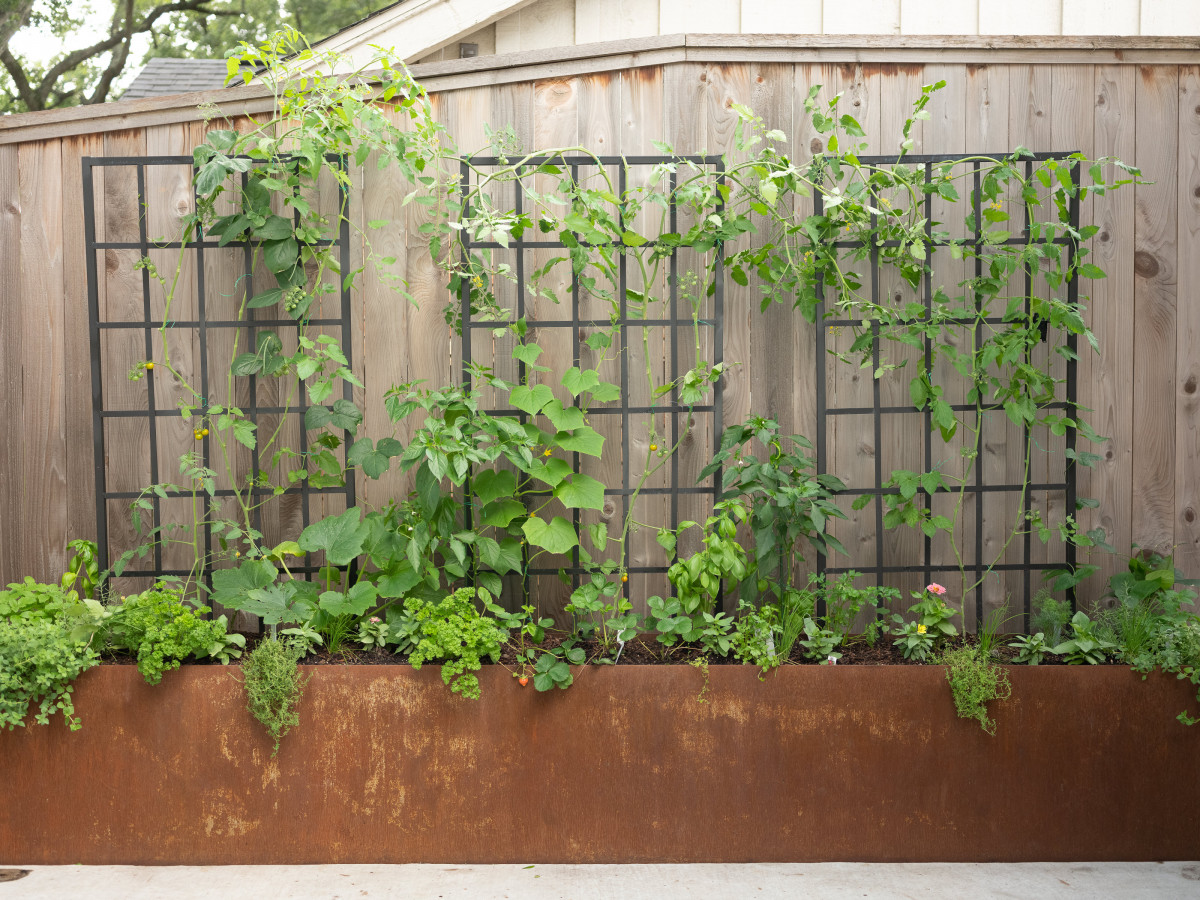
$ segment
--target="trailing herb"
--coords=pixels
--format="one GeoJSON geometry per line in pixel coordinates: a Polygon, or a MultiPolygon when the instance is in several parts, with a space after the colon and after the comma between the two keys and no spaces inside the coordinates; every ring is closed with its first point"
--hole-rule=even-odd
{"type": "Polygon", "coordinates": [[[60,710],[71,731],[81,728],[72,700],[72,684],[82,672],[98,663],[99,655],[89,642],[73,639],[70,624],[46,619],[14,620],[0,615],[0,727],[11,730],[23,726],[31,704],[35,705],[34,722],[48,724],[51,715],[60,710]]]}
{"type": "Polygon", "coordinates": [[[278,753],[281,739],[299,723],[298,707],[308,680],[299,673],[297,662],[306,653],[302,644],[272,637],[262,641],[248,654],[242,667],[243,681],[250,713],[263,725],[274,742],[272,757],[278,753]]]}
{"type": "Polygon", "coordinates": [[[942,652],[938,661],[946,667],[946,675],[959,718],[975,718],[987,734],[995,735],[995,722],[988,714],[988,703],[1008,699],[1011,694],[1011,686],[1004,668],[993,663],[979,646],[962,646],[942,652]]]}

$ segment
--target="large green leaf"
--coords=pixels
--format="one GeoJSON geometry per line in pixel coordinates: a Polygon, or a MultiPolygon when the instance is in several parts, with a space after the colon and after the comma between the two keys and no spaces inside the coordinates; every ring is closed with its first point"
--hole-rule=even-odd
{"type": "Polygon", "coordinates": [[[582,453],[599,458],[602,453],[605,438],[589,426],[585,425],[570,432],[560,431],[554,438],[555,443],[563,449],[582,453]]]}
{"type": "Polygon", "coordinates": [[[532,387],[521,385],[514,388],[510,395],[510,403],[515,407],[531,415],[538,413],[549,403],[554,400],[553,392],[548,386],[539,384],[532,387]]]}
{"type": "Polygon", "coordinates": [[[387,569],[394,559],[401,557],[407,542],[391,525],[386,516],[378,512],[372,512],[364,516],[364,523],[369,527],[369,535],[364,544],[364,552],[375,566],[381,569],[387,569]]]}
{"type": "Polygon", "coordinates": [[[578,473],[572,475],[569,480],[562,481],[555,489],[553,493],[567,508],[602,509],[604,504],[604,485],[599,481],[587,475],[578,473]]]}
{"type": "Polygon", "coordinates": [[[548,371],[545,367],[536,365],[537,359],[543,351],[541,347],[535,344],[520,344],[513,347],[512,354],[513,359],[523,362],[528,366],[539,371],[548,371]]]}
{"type": "Polygon", "coordinates": [[[221,156],[217,156],[202,166],[197,173],[195,181],[197,194],[202,197],[206,197],[214,191],[225,178],[228,172],[223,163],[227,158],[221,156]]]}
{"type": "Polygon", "coordinates": [[[332,407],[318,406],[313,406],[306,410],[305,419],[306,428],[310,430],[323,427],[327,425],[353,432],[362,421],[363,415],[351,401],[344,399],[339,399],[333,403],[332,407]]]}
{"type": "Polygon", "coordinates": [[[572,396],[577,397],[584,391],[596,387],[600,383],[598,374],[596,370],[581,370],[577,367],[571,367],[562,377],[562,384],[571,392],[572,396]]]}
{"type": "Polygon", "coordinates": [[[386,598],[398,598],[404,596],[421,581],[420,573],[415,570],[408,561],[404,560],[396,565],[394,569],[390,569],[378,578],[378,584],[379,596],[386,598]]]}
{"type": "Polygon", "coordinates": [[[231,607],[260,617],[265,624],[271,625],[300,623],[310,618],[314,610],[312,602],[302,589],[306,582],[289,581],[282,584],[275,584],[249,591],[242,605],[231,607]]]}
{"type": "Polygon", "coordinates": [[[485,469],[477,474],[473,480],[473,488],[481,503],[487,504],[504,497],[512,497],[518,488],[515,476],[510,470],[504,469],[499,470],[485,469]]]}
{"type": "Polygon", "coordinates": [[[361,511],[355,507],[347,510],[339,516],[331,516],[312,524],[301,533],[298,543],[303,550],[310,552],[325,551],[326,560],[330,565],[341,566],[347,565],[361,553],[370,532],[369,525],[361,520],[361,511]]]}
{"type": "Polygon", "coordinates": [[[543,412],[550,420],[558,431],[570,431],[585,426],[584,414],[581,409],[574,407],[564,407],[559,400],[555,399],[544,407],[543,412]]]}
{"type": "Polygon", "coordinates": [[[492,502],[484,507],[481,513],[481,518],[484,525],[503,528],[507,527],[512,520],[526,514],[527,510],[523,504],[513,498],[508,498],[492,502]]]}
{"type": "Polygon", "coordinates": [[[515,537],[510,536],[499,542],[488,539],[481,539],[479,548],[481,561],[487,566],[502,574],[522,570],[523,562],[521,545],[515,537]]]}
{"type": "Polygon", "coordinates": [[[286,273],[297,267],[299,251],[298,243],[290,235],[282,240],[270,241],[263,243],[264,261],[268,269],[274,273],[286,273]]]}
{"type": "Polygon", "coordinates": [[[233,375],[243,377],[256,374],[262,369],[264,361],[256,354],[247,352],[239,355],[235,358],[231,364],[231,371],[233,375]]]}
{"type": "Polygon", "coordinates": [[[378,591],[374,585],[366,581],[360,581],[344,594],[337,591],[328,591],[320,595],[319,604],[320,609],[334,616],[362,616],[375,604],[378,598],[378,591]]]}
{"type": "Polygon", "coordinates": [[[552,457],[543,461],[539,459],[528,470],[532,476],[554,487],[561,483],[572,471],[571,466],[564,460],[557,457],[552,457]]]}
{"type": "Polygon", "coordinates": [[[422,512],[428,517],[432,517],[442,496],[440,479],[435,476],[430,468],[428,460],[424,460],[417,471],[415,482],[417,497],[422,512]]]}
{"type": "Polygon", "coordinates": [[[404,450],[400,442],[392,438],[382,438],[376,446],[368,437],[354,441],[347,454],[347,465],[359,465],[368,477],[378,479],[388,470],[390,458],[400,455],[404,450]]]}
{"type": "Polygon", "coordinates": [[[293,225],[291,221],[279,215],[270,215],[262,225],[253,229],[252,233],[255,238],[265,241],[274,241],[286,239],[293,235],[293,225]]]}
{"type": "Polygon", "coordinates": [[[262,308],[275,305],[282,298],[283,288],[274,288],[259,294],[251,298],[247,303],[247,308],[262,308]]]}
{"type": "Polygon", "coordinates": [[[213,593],[211,598],[213,602],[228,607],[240,609],[237,603],[241,601],[249,591],[273,584],[279,572],[273,564],[266,560],[247,560],[236,568],[214,570],[212,574],[213,593]]]}
{"type": "Polygon", "coordinates": [[[523,524],[522,529],[528,542],[532,545],[557,554],[566,552],[578,544],[578,537],[571,523],[561,517],[556,516],[548,522],[540,518],[531,517],[523,524]]]}

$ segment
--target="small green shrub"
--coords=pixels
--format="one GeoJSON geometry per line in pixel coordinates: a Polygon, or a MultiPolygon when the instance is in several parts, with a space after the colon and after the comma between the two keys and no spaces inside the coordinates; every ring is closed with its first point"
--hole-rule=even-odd
{"type": "Polygon", "coordinates": [[[228,632],[228,625],[227,616],[223,615],[214,620],[220,628],[219,632],[202,652],[198,651],[197,655],[214,659],[223,665],[228,665],[236,658],[240,658],[245,650],[246,642],[245,637],[240,634],[228,632]]]}
{"type": "Polygon", "coordinates": [[[248,702],[248,710],[265,728],[274,741],[273,756],[277,754],[282,737],[299,723],[297,708],[302,698],[307,679],[302,677],[298,670],[298,662],[305,652],[305,648],[297,642],[269,638],[264,640],[247,655],[243,665],[243,682],[248,702]]]}
{"type": "Polygon", "coordinates": [[[38,704],[34,719],[40,724],[47,724],[54,710],[60,710],[71,730],[77,730],[82,726],[74,714],[71,683],[84,671],[98,663],[98,655],[88,642],[72,640],[70,624],[42,619],[12,621],[0,616],[0,727],[11,729],[23,725],[30,703],[38,704]]]}
{"type": "Polygon", "coordinates": [[[69,608],[78,603],[78,596],[75,592],[66,590],[59,585],[37,583],[32,577],[26,577],[23,582],[9,584],[7,590],[0,592],[0,619],[25,622],[40,621],[54,621],[63,617],[69,608]]]}
{"type": "Polygon", "coordinates": [[[1072,637],[1054,647],[1050,652],[1063,656],[1068,664],[1099,664],[1105,662],[1107,655],[1116,649],[1115,644],[1100,637],[1096,632],[1097,626],[1084,612],[1078,611],[1071,619],[1072,637]]]}
{"type": "Polygon", "coordinates": [[[976,718],[986,733],[995,735],[995,721],[988,716],[987,704],[994,701],[1007,699],[1011,694],[1011,686],[1006,672],[1002,667],[991,663],[977,646],[962,646],[942,653],[939,661],[946,666],[947,678],[959,718],[976,718]]]}
{"type": "MultiPolygon", "coordinates": [[[[425,661],[442,660],[441,678],[453,691],[467,698],[478,699],[480,691],[476,673],[481,667],[484,655],[497,662],[507,633],[493,620],[481,615],[474,605],[475,589],[462,587],[436,603],[413,597],[405,601],[405,610],[420,627],[420,638],[409,657],[410,665],[419,670],[425,661]]],[[[491,602],[491,595],[481,587],[477,593],[484,604],[491,602]]]]}
{"type": "Polygon", "coordinates": [[[924,661],[934,649],[934,634],[930,632],[926,626],[917,622],[909,622],[900,624],[899,628],[892,630],[896,638],[895,643],[901,650],[904,658],[919,661],[924,661]]]}
{"type": "Polygon", "coordinates": [[[1013,661],[1018,664],[1039,665],[1044,657],[1052,651],[1046,641],[1043,633],[1039,632],[1033,635],[1018,635],[1007,645],[1018,651],[1013,661]]]}
{"type": "Polygon", "coordinates": [[[900,648],[905,659],[923,661],[947,639],[956,635],[957,631],[951,620],[954,614],[942,599],[947,589],[935,583],[928,586],[925,591],[911,594],[918,602],[909,608],[909,612],[916,615],[915,621],[906,623],[901,615],[892,615],[897,627],[890,632],[896,636],[895,644],[900,648]]]}
{"type": "Polygon", "coordinates": [[[730,640],[732,653],[740,662],[761,667],[764,672],[782,663],[785,657],[776,639],[779,626],[780,610],[775,604],[765,603],[756,608],[744,601],[739,601],[739,611],[743,613],[738,618],[730,640]]]}
{"type": "MultiPolygon", "coordinates": [[[[862,612],[868,614],[868,620],[863,637],[873,646],[881,630],[880,611],[899,601],[901,593],[893,588],[871,585],[857,588],[853,582],[863,576],[854,570],[841,574],[833,583],[826,583],[823,576],[816,579],[817,589],[823,593],[826,612],[822,623],[824,629],[835,632],[838,647],[849,642],[851,629],[862,612]]],[[[810,579],[811,587],[814,579],[810,579]]]]}
{"type": "Polygon", "coordinates": [[[834,663],[843,655],[836,649],[842,644],[841,636],[834,631],[826,628],[822,628],[811,618],[806,618],[803,623],[805,638],[799,642],[804,649],[804,654],[807,658],[816,660],[822,665],[834,663]]]}
{"type": "Polygon", "coordinates": [[[1161,636],[1161,647],[1159,653],[1160,662],[1165,669],[1178,672],[1185,669],[1200,669],[1200,621],[1191,619],[1166,629],[1161,636]]]}
{"type": "Polygon", "coordinates": [[[223,622],[202,620],[198,614],[208,611],[203,607],[193,608],[185,605],[179,593],[159,585],[152,589],[126,598],[122,606],[113,615],[108,638],[112,645],[136,654],[138,668],[148,684],[158,684],[165,672],[178,668],[181,662],[189,656],[207,656],[210,649],[224,644],[225,627],[223,622]]]}

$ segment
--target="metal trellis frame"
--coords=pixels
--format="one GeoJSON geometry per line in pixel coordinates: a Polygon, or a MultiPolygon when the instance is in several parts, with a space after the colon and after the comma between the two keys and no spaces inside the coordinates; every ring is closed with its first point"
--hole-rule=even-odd
{"type": "MultiPolygon", "coordinates": [[[[621,485],[605,487],[605,497],[620,498],[622,510],[635,491],[640,496],[669,495],[671,528],[680,522],[679,499],[681,495],[704,495],[716,502],[720,494],[721,474],[719,470],[702,485],[681,485],[678,454],[671,459],[669,486],[636,488],[631,470],[630,417],[634,415],[664,414],[670,418],[672,447],[679,443],[681,416],[702,413],[712,416],[714,454],[718,449],[723,428],[721,380],[712,386],[712,402],[688,407],[680,404],[677,387],[670,392],[669,401],[659,406],[630,405],[629,330],[637,328],[668,329],[670,378],[674,383],[681,375],[679,341],[680,329],[692,330],[693,320],[679,314],[678,250],[672,250],[669,260],[669,315],[664,318],[630,318],[627,300],[627,258],[624,252],[618,254],[618,317],[593,320],[580,315],[580,280],[572,274],[569,317],[539,320],[531,318],[525,283],[525,254],[532,250],[561,249],[566,245],[556,240],[535,241],[514,237],[505,247],[496,242],[472,241],[466,228],[461,233],[464,251],[499,249],[515,252],[516,318],[525,318],[530,329],[572,330],[572,365],[581,365],[581,329],[619,327],[621,397],[616,403],[590,407],[591,416],[621,416],[622,427],[621,485]]],[[[568,168],[576,182],[581,168],[616,167],[617,196],[625,195],[629,168],[683,161],[712,169],[719,180],[724,176],[724,159],[718,155],[677,157],[665,156],[578,156],[535,157],[522,161],[530,167],[524,177],[534,177],[536,167],[549,163],[568,168]]],[[[722,363],[724,300],[722,248],[718,241],[715,252],[712,319],[699,319],[699,325],[711,329],[713,337],[713,366],[722,363]]],[[[469,284],[462,284],[459,295],[462,329],[462,371],[465,387],[471,387],[472,334],[477,329],[495,329],[497,322],[473,318],[469,284]]],[[[564,567],[527,567],[525,575],[525,591],[530,576],[569,573],[573,588],[578,586],[584,572],[577,545],[571,552],[570,564],[564,567]]],[[[473,168],[506,165],[509,159],[480,156],[461,161],[461,184],[469,187],[473,168]]],[[[674,195],[678,175],[669,174],[671,192],[669,219],[672,232],[678,229],[678,210],[674,195]]],[[[626,565],[623,571],[632,574],[666,574],[666,565],[626,565]]],[[[474,500],[469,492],[464,499],[464,514],[469,524],[474,500]]],[[[514,409],[487,410],[494,414],[517,414],[522,422],[530,417],[514,409]]],[[[580,453],[572,453],[572,472],[581,473],[580,453]]],[[[570,510],[577,534],[581,526],[580,510],[570,510]]],[[[522,190],[516,189],[515,212],[522,213],[522,190]]],[[[525,362],[518,362],[518,376],[523,384],[526,374],[525,362]]],[[[625,556],[629,559],[631,535],[625,535],[625,556]]],[[[464,210],[464,219],[470,215],[469,207],[464,210]]],[[[627,597],[630,586],[623,586],[627,597]]]]}
{"type": "MultiPolygon", "coordinates": [[[[243,248],[245,265],[238,281],[251,282],[254,241],[225,241],[207,238],[199,225],[191,240],[153,240],[148,234],[147,172],[157,167],[188,167],[194,184],[195,167],[192,156],[134,156],[126,157],[83,157],[82,162],[85,238],[90,340],[97,541],[101,569],[110,565],[108,500],[135,500],[142,492],[108,490],[105,422],[124,419],[145,419],[149,436],[149,470],[152,485],[160,482],[158,451],[160,418],[180,416],[180,410],[155,408],[154,372],[145,373],[145,408],[106,409],[103,384],[107,360],[103,359],[101,334],[125,329],[144,333],[144,360],[154,360],[154,333],[165,326],[176,333],[186,331],[194,334],[199,353],[200,394],[210,406],[209,337],[214,330],[242,330],[249,334],[249,346],[255,347],[259,328],[297,328],[297,321],[265,310],[246,309],[246,318],[210,317],[205,280],[205,251],[243,248]],[[118,250],[136,250],[143,259],[153,250],[195,251],[196,319],[155,319],[152,313],[150,273],[143,268],[141,280],[142,320],[102,321],[97,255],[118,250]],[[94,170],[121,167],[135,170],[137,188],[138,240],[97,240],[94,170]]],[[[262,415],[298,416],[304,452],[309,449],[304,419],[308,407],[301,388],[296,404],[265,406],[258,403],[259,377],[251,375],[247,417],[257,425],[262,415]]],[[[311,488],[306,478],[281,493],[299,496],[303,525],[309,526],[311,497],[316,494],[344,495],[347,508],[355,504],[355,483],[353,470],[346,472],[344,486],[311,488]]],[[[350,333],[351,311],[349,286],[342,282],[338,316],[307,319],[309,325],[340,328],[347,365],[352,365],[352,346],[343,338],[350,333]]],[[[164,567],[161,544],[154,545],[151,567],[125,568],[122,577],[187,576],[189,571],[164,567]]],[[[337,239],[318,242],[323,246],[337,246],[342,273],[351,271],[349,223],[343,215],[337,239]]],[[[206,579],[211,575],[213,536],[211,526],[205,525],[203,541],[207,560],[206,579]]],[[[150,493],[152,523],[156,527],[163,525],[162,497],[150,493]]],[[[199,443],[204,466],[212,468],[211,436],[203,436],[199,443]]],[[[251,453],[251,478],[258,485],[261,461],[257,447],[251,453]]],[[[309,576],[321,568],[308,559],[289,570],[309,576]]],[[[276,495],[275,488],[258,486],[241,490],[256,496],[276,495]]],[[[261,533],[263,526],[260,506],[254,510],[254,527],[261,533]]],[[[219,488],[213,493],[217,498],[234,496],[233,488],[219,488]]],[[[188,491],[164,491],[168,499],[192,496],[188,491]]],[[[340,200],[345,210],[349,201],[347,186],[342,185],[340,200]]],[[[343,382],[343,398],[352,401],[352,385],[343,382]]],[[[241,174],[243,187],[248,176],[241,174]]]]}
{"type": "MultiPolygon", "coordinates": [[[[818,326],[816,330],[817,472],[829,472],[828,421],[831,416],[872,416],[873,431],[873,484],[848,484],[845,495],[872,495],[875,514],[875,565],[830,566],[824,556],[818,556],[818,571],[836,575],[853,570],[874,575],[877,584],[886,573],[921,573],[928,584],[934,571],[950,570],[957,566],[932,564],[932,539],[924,534],[920,564],[884,564],[883,495],[900,493],[898,488],[885,488],[882,455],[882,417],[887,416],[922,417],[925,472],[933,468],[930,407],[918,412],[913,406],[882,406],[880,380],[874,377],[871,407],[832,407],[827,404],[826,375],[826,328],[862,324],[855,320],[836,318],[833,312],[825,319],[824,284],[818,283],[818,326]]],[[[989,569],[983,549],[984,495],[1002,493],[1019,494],[1023,484],[985,482],[982,454],[987,413],[1005,415],[1002,405],[982,405],[973,482],[965,486],[966,495],[974,495],[974,546],[966,568],[979,581],[989,569]]],[[[859,157],[862,164],[875,166],[906,165],[923,167],[926,185],[932,183],[934,165],[960,162],[971,165],[975,230],[969,242],[977,251],[984,245],[981,203],[981,157],[1001,160],[1006,154],[911,154],[902,156],[859,157]]],[[[1029,630],[1032,572],[1076,567],[1076,547],[1065,541],[1063,559],[1053,562],[1031,562],[1031,535],[1026,527],[1020,562],[999,562],[989,568],[995,572],[1017,571],[1023,573],[1024,601],[1024,629],[1029,630]]],[[[1076,502],[1076,466],[1070,461],[1075,449],[1075,430],[1068,428],[1065,437],[1064,480],[1030,483],[1025,490],[1022,515],[1031,512],[1033,492],[1062,492],[1067,515],[1074,515],[1076,502]]],[[[932,232],[933,192],[926,192],[923,200],[928,261],[921,293],[927,316],[931,313],[934,292],[932,278],[935,254],[948,242],[935,240],[932,232]]],[[[1077,399],[1076,335],[1068,334],[1066,342],[1071,352],[1066,361],[1065,400],[1046,405],[1044,409],[1074,410],[1077,399]]],[[[1034,153],[1021,159],[1026,179],[1031,178],[1034,164],[1051,160],[1070,161],[1073,183],[1079,184],[1079,162],[1068,159],[1072,151],[1034,153]]],[[[869,250],[871,302],[878,302],[880,279],[879,245],[869,250]]],[[[983,584],[975,588],[974,605],[976,623],[984,622],[983,584]]],[[[1075,244],[1068,236],[1041,242],[1063,245],[1069,266],[1075,255],[1075,244]]],[[[1002,244],[1025,245],[1030,224],[1026,207],[1022,234],[1015,234],[1002,244]]],[[[1068,207],[1070,226],[1079,230],[1079,201],[1073,196],[1068,207]]],[[[873,372],[880,367],[879,324],[874,321],[873,372]]],[[[1023,279],[1027,314],[1034,273],[1026,266],[1023,279]]],[[[1078,279],[1067,282],[1067,298],[1072,304],[1078,300],[1078,279]]],[[[927,336],[924,342],[924,362],[927,369],[932,357],[932,340],[927,336]]],[[[950,404],[955,413],[976,413],[974,404],[950,404]]],[[[836,241],[837,248],[860,248],[858,240],[836,241]]],[[[932,496],[921,486],[925,509],[932,511],[932,496]]],[[[816,215],[824,212],[820,192],[814,193],[816,215]]],[[[974,276],[982,275],[982,258],[977,254],[974,260],[974,276]]],[[[1029,443],[1029,425],[1023,427],[1022,448],[1029,443]]],[[[986,324],[1003,324],[1002,317],[985,319],[986,324]]],[[[970,324],[974,319],[949,320],[949,324],[970,324]]],[[[1074,609],[1076,593],[1072,587],[1067,594],[1074,609]]]]}

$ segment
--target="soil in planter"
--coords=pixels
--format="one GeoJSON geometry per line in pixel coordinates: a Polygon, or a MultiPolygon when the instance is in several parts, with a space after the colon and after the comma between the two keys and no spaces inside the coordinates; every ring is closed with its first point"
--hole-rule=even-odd
{"type": "MultiPolygon", "coordinates": [[[[706,657],[702,650],[692,647],[677,646],[668,648],[660,644],[651,636],[642,636],[626,642],[616,665],[681,665],[706,657]]],[[[299,661],[301,665],[409,665],[407,657],[382,649],[365,649],[348,644],[345,649],[333,653],[319,647],[299,661]]],[[[922,665],[929,664],[905,659],[897,646],[889,638],[880,638],[873,646],[859,637],[842,647],[838,665],[922,665]]],[[[124,652],[106,652],[100,662],[109,665],[136,665],[136,657],[124,652]]],[[[562,644],[568,635],[549,632],[541,645],[526,645],[537,650],[551,650],[562,644]]],[[[500,664],[512,670],[517,666],[517,647],[508,643],[502,650],[500,664]]],[[[818,661],[804,657],[802,646],[797,643],[789,656],[788,664],[803,665],[818,665],[818,661]]],[[[1000,642],[995,651],[998,662],[1011,664],[1018,651],[1000,642]]],[[[587,641],[579,644],[585,651],[589,660],[603,655],[599,642],[587,641]]],[[[737,658],[731,657],[707,657],[709,665],[741,665],[737,658]]],[[[1040,665],[1053,666],[1066,665],[1061,657],[1047,656],[1040,665]]],[[[247,640],[247,650],[263,638],[248,632],[241,632],[247,640]]],[[[188,660],[189,665],[220,665],[215,659],[188,660]]],[[[972,645],[978,643],[975,635],[967,635],[965,641],[972,645]]],[[[1118,661],[1110,660],[1103,665],[1125,665],[1118,661]]]]}

